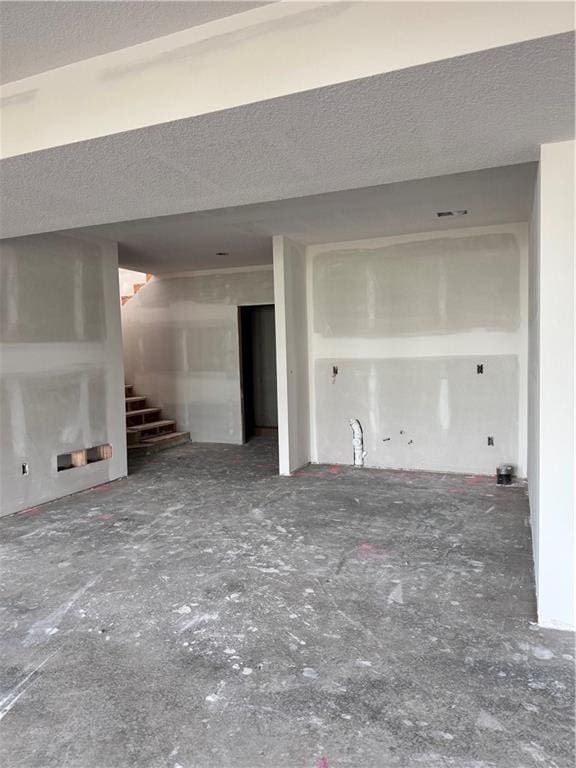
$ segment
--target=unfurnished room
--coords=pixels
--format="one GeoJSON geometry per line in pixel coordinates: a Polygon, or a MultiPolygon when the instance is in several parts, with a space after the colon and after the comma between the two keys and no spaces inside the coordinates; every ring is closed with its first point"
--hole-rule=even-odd
{"type": "Polygon", "coordinates": [[[1,0],[0,5],[0,554],[0,762],[8,768],[567,768],[575,765],[576,502],[574,248],[575,192],[575,6],[573,2],[325,2],[196,0],[1,0]]]}

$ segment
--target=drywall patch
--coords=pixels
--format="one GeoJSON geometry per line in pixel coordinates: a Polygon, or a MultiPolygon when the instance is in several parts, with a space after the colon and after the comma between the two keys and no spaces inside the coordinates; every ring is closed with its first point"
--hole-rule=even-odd
{"type": "Polygon", "coordinates": [[[1,243],[0,278],[0,342],[21,343],[104,341],[106,334],[104,305],[103,270],[102,252],[99,245],[56,236],[29,237],[25,242],[8,240],[1,243]]]}
{"type": "Polygon", "coordinates": [[[315,367],[316,422],[318,446],[318,460],[323,463],[350,464],[350,430],[348,414],[353,413],[362,423],[367,466],[420,469],[494,474],[498,463],[515,463],[518,449],[518,361],[515,355],[485,356],[490,373],[479,377],[476,373],[476,357],[444,357],[369,359],[339,360],[338,387],[331,383],[332,359],[317,360],[315,367]],[[493,436],[495,445],[487,445],[486,434],[493,436]],[[374,409],[372,402],[378,402],[378,409],[374,409]]]}
{"type": "MultiPolygon", "coordinates": [[[[4,499],[14,501],[16,507],[26,507],[28,498],[36,502],[70,493],[83,488],[83,482],[74,478],[70,481],[65,477],[71,473],[57,473],[57,455],[75,452],[79,446],[91,447],[107,443],[107,402],[106,371],[103,367],[93,366],[79,370],[72,368],[56,372],[4,375],[0,384],[0,471],[2,478],[4,499]],[[22,468],[24,463],[29,468],[24,485],[22,468]],[[22,407],[13,407],[20,402],[22,407]]],[[[93,466],[99,473],[98,477],[94,476],[91,485],[109,479],[108,461],[93,466]]]]}
{"type": "Polygon", "coordinates": [[[370,249],[339,250],[322,253],[315,256],[313,268],[314,330],[325,337],[367,337],[453,333],[481,329],[495,331],[512,331],[518,329],[520,320],[519,287],[520,253],[514,234],[506,233],[416,241],[370,249]]]}

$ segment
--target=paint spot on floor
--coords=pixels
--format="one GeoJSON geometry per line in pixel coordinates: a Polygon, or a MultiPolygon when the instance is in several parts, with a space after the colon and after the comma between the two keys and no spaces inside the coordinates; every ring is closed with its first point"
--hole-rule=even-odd
{"type": "Polygon", "coordinates": [[[314,669],[309,667],[305,667],[302,672],[302,676],[309,678],[314,679],[318,678],[318,672],[314,669]]]}
{"type": "Polygon", "coordinates": [[[536,646],[532,648],[532,655],[536,658],[542,660],[548,660],[554,658],[554,653],[546,647],[540,646],[536,646]]]}
{"type": "Polygon", "coordinates": [[[489,713],[483,710],[481,710],[476,720],[475,724],[477,728],[490,730],[497,731],[505,731],[504,727],[500,721],[489,713]]]}
{"type": "Polygon", "coordinates": [[[402,583],[398,583],[390,593],[387,600],[389,604],[392,603],[400,604],[404,604],[403,595],[402,583]]]}

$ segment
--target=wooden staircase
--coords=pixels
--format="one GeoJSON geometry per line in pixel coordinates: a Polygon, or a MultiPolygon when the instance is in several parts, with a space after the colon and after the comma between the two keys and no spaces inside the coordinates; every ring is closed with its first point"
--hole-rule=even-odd
{"type": "Polygon", "coordinates": [[[121,306],[123,306],[134,296],[152,279],[153,275],[149,273],[146,273],[146,282],[140,283],[133,283],[132,286],[133,293],[128,295],[121,295],[121,306]]]}
{"type": "Polygon", "coordinates": [[[180,432],[176,430],[176,421],[169,419],[163,419],[160,408],[147,406],[147,397],[134,395],[133,390],[133,385],[125,385],[126,422],[127,444],[129,451],[134,452],[160,450],[190,441],[190,432],[180,432]]]}

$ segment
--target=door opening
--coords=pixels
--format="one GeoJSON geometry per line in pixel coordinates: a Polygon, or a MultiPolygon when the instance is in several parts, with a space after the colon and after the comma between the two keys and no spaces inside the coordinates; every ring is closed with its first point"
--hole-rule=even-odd
{"type": "Polygon", "coordinates": [[[278,422],[277,407],[276,355],[275,336],[275,318],[273,305],[239,307],[239,328],[241,375],[241,387],[243,422],[243,436],[244,442],[257,435],[277,435],[278,422]]]}

